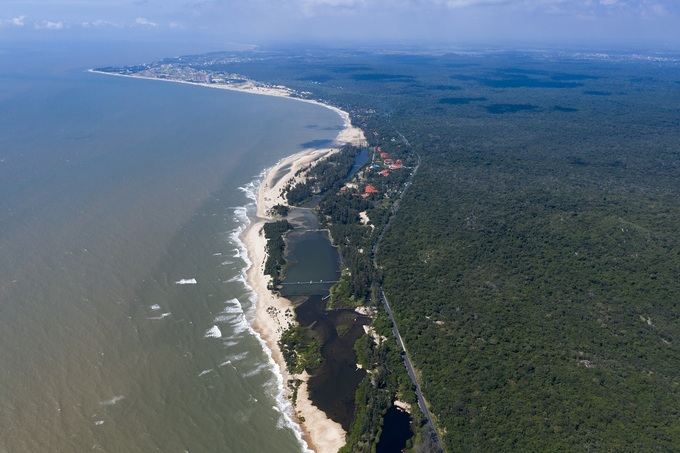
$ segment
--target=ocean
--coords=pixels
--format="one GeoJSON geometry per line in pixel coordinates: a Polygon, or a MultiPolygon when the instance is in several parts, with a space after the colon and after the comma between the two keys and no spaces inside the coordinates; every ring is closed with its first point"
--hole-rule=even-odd
{"type": "Polygon", "coordinates": [[[23,70],[20,55],[0,53],[0,364],[0,452],[63,452],[86,451],[129,452],[295,452],[304,449],[298,430],[287,415],[291,409],[281,396],[281,380],[268,354],[248,322],[255,300],[244,279],[249,260],[238,237],[254,211],[254,192],[265,168],[313,143],[334,139],[342,127],[342,119],[330,109],[291,100],[180,84],[87,73],[88,60],[53,67],[34,58],[23,70]]]}

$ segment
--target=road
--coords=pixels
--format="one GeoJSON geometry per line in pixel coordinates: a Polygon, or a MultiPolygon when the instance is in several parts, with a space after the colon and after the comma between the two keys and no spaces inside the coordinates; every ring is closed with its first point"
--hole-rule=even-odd
{"type": "MultiPolygon", "coordinates": [[[[430,428],[432,444],[439,453],[444,451],[427,406],[413,366],[405,344],[399,332],[398,327],[387,299],[381,286],[379,289],[382,304],[392,323],[392,329],[398,345],[402,350],[402,357],[408,373],[413,384],[418,401],[418,405],[424,416],[430,428]]],[[[390,214],[388,221],[383,228],[375,244],[372,249],[371,256],[374,266],[376,266],[375,259],[379,245],[393,218],[397,212],[401,202],[406,192],[411,185],[420,164],[420,156],[418,156],[418,161],[398,200],[395,203],[390,214]]],[[[402,136],[405,141],[406,139],[402,136]]]]}
{"type": "Polygon", "coordinates": [[[382,303],[392,323],[392,330],[398,345],[403,350],[402,357],[408,373],[412,381],[417,398],[419,407],[423,414],[430,428],[432,441],[438,452],[444,452],[428,408],[420,386],[418,382],[416,374],[404,342],[400,334],[387,299],[381,287],[380,292],[382,303]]]}

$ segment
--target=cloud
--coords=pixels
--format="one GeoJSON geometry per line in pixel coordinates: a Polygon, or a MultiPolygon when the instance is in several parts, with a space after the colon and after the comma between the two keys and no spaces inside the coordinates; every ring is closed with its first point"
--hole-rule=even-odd
{"type": "Polygon", "coordinates": [[[65,22],[61,21],[54,22],[56,21],[43,20],[43,21],[34,23],[34,28],[39,29],[57,30],[61,30],[67,27],[65,22]]]}
{"type": "Polygon", "coordinates": [[[103,20],[99,19],[101,20],[96,20],[89,22],[84,22],[80,25],[84,28],[92,28],[113,27],[120,27],[120,25],[116,23],[107,20],[103,20]]]}
{"type": "MultiPolygon", "coordinates": [[[[447,6],[451,8],[461,8],[479,6],[487,6],[507,4],[512,4],[513,2],[506,0],[449,0],[442,2],[447,6]]],[[[438,1],[434,3],[439,3],[438,1]]]]}
{"type": "Polygon", "coordinates": [[[367,2],[360,0],[305,0],[300,3],[306,6],[312,7],[317,6],[321,6],[344,7],[349,8],[359,6],[366,5],[367,2]]]}
{"type": "MultiPolygon", "coordinates": [[[[294,4],[297,11],[301,13],[305,17],[309,18],[326,13],[327,14],[336,14],[340,13],[347,14],[357,14],[369,8],[377,6],[381,6],[382,2],[373,0],[297,0],[294,4]]],[[[388,9],[391,5],[385,5],[388,9]]]]}
{"type": "Polygon", "coordinates": [[[158,27],[158,23],[152,22],[145,18],[139,17],[135,20],[135,24],[139,26],[146,26],[154,28],[158,27]]]}
{"type": "Polygon", "coordinates": [[[23,27],[26,23],[26,17],[27,16],[23,15],[21,16],[15,17],[11,19],[4,20],[0,20],[0,27],[5,26],[23,27]]]}
{"type": "Polygon", "coordinates": [[[2,12],[0,27],[4,34],[15,28],[60,30],[66,28],[92,33],[125,33],[129,31],[164,33],[168,36],[214,35],[222,39],[256,42],[272,40],[330,40],[335,39],[353,41],[370,40],[407,42],[411,40],[454,42],[482,40],[503,42],[508,39],[558,40],[564,38],[585,41],[587,37],[627,41],[648,36],[664,37],[664,42],[678,42],[680,31],[672,22],[680,23],[680,0],[246,0],[0,0],[2,12]]]}

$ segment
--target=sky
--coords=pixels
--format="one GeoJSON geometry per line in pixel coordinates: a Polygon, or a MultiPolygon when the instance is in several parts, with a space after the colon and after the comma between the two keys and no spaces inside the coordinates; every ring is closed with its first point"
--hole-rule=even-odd
{"type": "Polygon", "coordinates": [[[144,40],[209,41],[217,44],[231,42],[260,45],[287,42],[329,44],[432,44],[453,45],[478,44],[541,46],[545,45],[638,46],[680,49],[680,0],[0,0],[0,42],[70,39],[93,40],[144,40]]]}

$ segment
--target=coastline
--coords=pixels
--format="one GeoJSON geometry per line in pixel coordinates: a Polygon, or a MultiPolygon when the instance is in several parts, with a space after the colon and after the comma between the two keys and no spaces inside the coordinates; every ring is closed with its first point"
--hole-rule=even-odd
{"type": "Polygon", "coordinates": [[[280,160],[276,165],[266,170],[265,175],[257,190],[256,212],[241,237],[252,265],[246,271],[247,283],[255,294],[255,307],[250,323],[267,347],[282,376],[282,392],[290,402],[293,393],[287,382],[293,378],[301,381],[297,394],[296,404],[292,406],[295,412],[291,416],[302,430],[302,438],[309,448],[318,453],[336,453],[345,443],[345,432],[341,426],[327,417],[325,413],[312,404],[308,394],[307,383],[309,376],[306,372],[299,375],[290,375],[278,345],[282,332],[292,323],[286,315],[288,309],[293,310],[293,304],[287,299],[271,292],[268,288],[269,277],[264,274],[264,263],[266,259],[266,239],[263,232],[263,224],[274,219],[266,213],[276,204],[289,205],[281,194],[281,189],[292,180],[297,182],[305,177],[296,174],[299,170],[338,151],[346,144],[359,145],[366,140],[362,130],[353,126],[348,113],[336,107],[313,100],[290,96],[294,92],[284,87],[263,87],[250,80],[240,84],[211,84],[136,75],[119,74],[89,69],[93,73],[150,80],[158,80],[256,94],[280,97],[318,105],[333,110],[343,119],[344,127],[330,147],[321,149],[308,149],[280,160]]]}
{"type": "Polygon", "coordinates": [[[342,117],[345,124],[345,129],[336,137],[336,142],[342,145],[349,143],[358,144],[361,140],[365,141],[365,137],[361,129],[351,126],[351,122],[348,113],[334,106],[329,105],[316,100],[292,96],[295,91],[282,86],[267,86],[259,85],[254,81],[247,79],[245,82],[225,84],[196,82],[174,79],[132,74],[122,74],[111,72],[101,71],[94,69],[88,69],[87,72],[112,76],[186,84],[192,86],[200,86],[208,88],[226,90],[254,94],[286,98],[296,101],[318,105],[328,109],[332,110],[342,117]]]}
{"type": "Polygon", "coordinates": [[[263,231],[263,224],[273,219],[266,212],[277,204],[288,205],[281,195],[281,190],[291,179],[300,180],[301,176],[295,176],[296,172],[307,165],[335,152],[346,143],[358,144],[365,139],[361,130],[351,126],[347,112],[342,112],[345,123],[345,128],[336,139],[337,148],[315,149],[306,150],[279,161],[275,166],[267,170],[264,178],[257,191],[257,213],[241,238],[246,247],[249,258],[253,264],[247,271],[247,279],[257,298],[252,326],[261,337],[267,346],[283,377],[285,396],[290,399],[293,391],[286,385],[290,379],[298,379],[302,382],[298,390],[294,416],[302,430],[304,439],[312,450],[318,453],[336,453],[345,443],[345,432],[341,425],[328,418],[326,414],[313,405],[308,395],[307,382],[309,376],[305,373],[298,375],[291,375],[288,371],[278,344],[281,334],[288,326],[290,321],[285,316],[287,308],[292,311],[293,305],[288,299],[274,294],[267,288],[269,277],[264,274],[264,262],[266,258],[266,241],[263,231]],[[281,172],[285,167],[286,171],[282,177],[281,172]]]}

